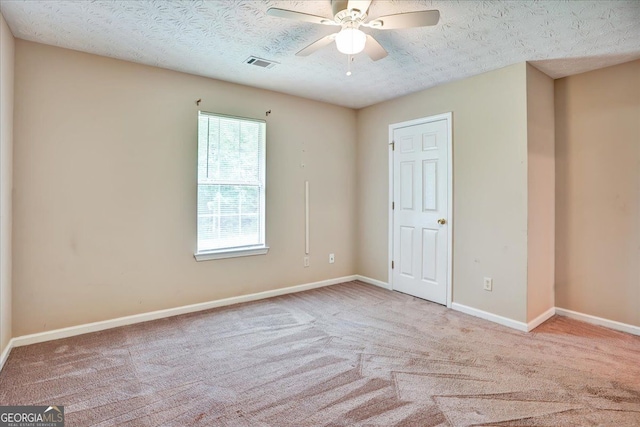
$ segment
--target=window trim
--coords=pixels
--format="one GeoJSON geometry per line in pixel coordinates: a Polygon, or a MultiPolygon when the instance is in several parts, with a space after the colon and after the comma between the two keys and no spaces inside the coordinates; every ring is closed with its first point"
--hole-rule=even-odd
{"type": "Polygon", "coordinates": [[[197,252],[193,255],[198,262],[203,261],[239,257],[261,255],[267,254],[270,248],[265,245],[260,245],[256,246],[252,246],[228,248],[216,250],[197,252]]]}
{"type": "MultiPolygon", "coordinates": [[[[194,253],[194,257],[197,262],[220,259],[261,255],[266,255],[270,249],[266,242],[266,166],[266,120],[238,116],[228,115],[199,110],[197,118],[203,115],[247,121],[257,122],[265,125],[265,131],[262,150],[263,150],[263,157],[264,167],[261,168],[261,182],[260,201],[262,208],[260,214],[261,218],[261,244],[198,251],[198,238],[196,234],[196,250],[194,253]]],[[[200,185],[197,178],[196,186],[200,185]]]]}

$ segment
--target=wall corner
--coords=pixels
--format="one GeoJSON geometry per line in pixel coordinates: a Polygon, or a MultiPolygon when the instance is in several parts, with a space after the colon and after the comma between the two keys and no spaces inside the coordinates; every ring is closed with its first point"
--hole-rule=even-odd
{"type": "Polygon", "coordinates": [[[526,67],[527,140],[527,322],[531,322],[554,307],[555,303],[554,287],[555,281],[555,124],[554,101],[554,82],[551,78],[527,62],[526,67]]]}
{"type": "Polygon", "coordinates": [[[7,348],[12,337],[12,198],[13,176],[13,141],[14,89],[15,38],[4,18],[0,13],[0,153],[0,354],[7,348]]]}

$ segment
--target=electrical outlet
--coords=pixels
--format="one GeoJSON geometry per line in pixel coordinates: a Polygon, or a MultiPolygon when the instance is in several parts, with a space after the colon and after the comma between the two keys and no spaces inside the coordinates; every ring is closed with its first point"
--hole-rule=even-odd
{"type": "Polygon", "coordinates": [[[485,277],[484,280],[484,287],[483,285],[484,290],[488,291],[492,291],[493,279],[491,278],[485,277]]]}
{"type": "Polygon", "coordinates": [[[310,265],[310,260],[309,256],[305,256],[304,259],[304,267],[309,267],[310,265]]]}
{"type": "Polygon", "coordinates": [[[335,256],[332,252],[330,255],[329,253],[329,263],[332,264],[335,262],[335,256]]]}

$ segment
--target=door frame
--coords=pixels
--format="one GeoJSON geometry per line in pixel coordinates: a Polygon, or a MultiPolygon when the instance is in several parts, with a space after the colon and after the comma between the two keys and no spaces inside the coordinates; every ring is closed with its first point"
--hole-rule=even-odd
{"type": "Polygon", "coordinates": [[[389,211],[388,238],[388,283],[391,290],[394,290],[393,281],[393,271],[391,264],[393,260],[394,234],[393,226],[394,222],[394,211],[392,207],[394,192],[394,160],[393,139],[394,131],[399,128],[428,123],[445,119],[447,122],[448,133],[447,150],[447,164],[448,168],[447,185],[448,196],[447,211],[447,219],[448,223],[447,234],[448,243],[447,248],[447,280],[446,287],[447,291],[446,306],[451,309],[452,301],[452,278],[453,272],[452,268],[453,258],[453,228],[454,224],[453,217],[453,141],[452,112],[448,112],[440,114],[407,121],[391,124],[389,126],[389,144],[388,148],[389,170],[389,184],[388,207],[389,211]]]}

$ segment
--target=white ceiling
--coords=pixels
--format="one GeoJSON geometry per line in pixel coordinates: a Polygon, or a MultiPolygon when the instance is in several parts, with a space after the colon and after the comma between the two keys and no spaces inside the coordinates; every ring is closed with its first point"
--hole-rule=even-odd
{"type": "Polygon", "coordinates": [[[456,1],[374,0],[368,13],[371,18],[389,14],[428,9],[440,9],[441,17],[438,26],[388,31],[367,29],[389,52],[389,56],[375,63],[362,53],[356,56],[351,77],[346,77],[347,57],[330,46],[308,57],[296,57],[295,53],[317,39],[336,31],[336,28],[270,17],[265,13],[271,6],[331,17],[330,0],[314,1],[200,0],[178,1],[141,0],[113,1],[0,0],[0,9],[15,36],[23,39],[282,92],[355,108],[359,108],[447,82],[463,78],[523,61],[533,61],[538,68],[556,78],[640,58],[640,1],[456,1]],[[279,62],[273,69],[264,69],[243,63],[251,55],[279,62]]]}

